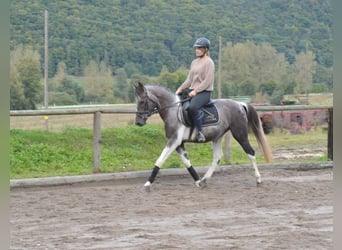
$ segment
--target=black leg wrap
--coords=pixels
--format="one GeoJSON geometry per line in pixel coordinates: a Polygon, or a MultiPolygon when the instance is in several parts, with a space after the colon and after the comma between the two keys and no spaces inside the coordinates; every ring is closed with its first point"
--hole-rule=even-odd
{"type": "Polygon", "coordinates": [[[153,183],[157,174],[158,174],[160,168],[157,166],[155,166],[151,174],[151,175],[148,180],[149,180],[150,183],[153,183]]]}
{"type": "Polygon", "coordinates": [[[196,181],[200,179],[198,174],[195,169],[191,166],[192,167],[187,168],[187,169],[192,177],[194,177],[192,178],[196,181]]]}

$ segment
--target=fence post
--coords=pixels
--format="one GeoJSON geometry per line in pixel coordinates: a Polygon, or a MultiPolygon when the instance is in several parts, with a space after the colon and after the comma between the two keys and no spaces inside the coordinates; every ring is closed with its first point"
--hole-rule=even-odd
{"type": "Polygon", "coordinates": [[[329,115],[328,120],[328,153],[328,158],[329,160],[333,160],[333,108],[329,108],[328,111],[329,115]]]}
{"type": "Polygon", "coordinates": [[[100,151],[101,135],[101,112],[96,112],[94,113],[93,128],[93,171],[96,173],[100,171],[101,155],[100,151]]]}

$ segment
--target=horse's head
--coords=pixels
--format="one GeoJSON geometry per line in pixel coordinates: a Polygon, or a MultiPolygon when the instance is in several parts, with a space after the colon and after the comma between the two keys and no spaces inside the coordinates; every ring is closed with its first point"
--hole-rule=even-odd
{"type": "Polygon", "coordinates": [[[158,112],[159,106],[160,106],[158,98],[147,90],[147,89],[143,84],[139,82],[138,85],[134,86],[135,88],[135,96],[137,108],[136,116],[135,120],[135,124],[139,126],[143,126],[146,124],[146,120],[153,114],[158,112]]]}

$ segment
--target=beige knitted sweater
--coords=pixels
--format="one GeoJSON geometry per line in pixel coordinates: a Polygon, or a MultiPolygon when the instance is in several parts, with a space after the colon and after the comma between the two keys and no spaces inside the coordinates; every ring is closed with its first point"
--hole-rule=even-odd
{"type": "Polygon", "coordinates": [[[181,90],[188,88],[195,90],[197,93],[201,92],[205,90],[209,91],[213,91],[214,84],[214,80],[215,66],[213,61],[209,56],[205,56],[201,58],[196,58],[196,59],[192,61],[189,73],[188,74],[187,78],[180,87],[181,90]]]}

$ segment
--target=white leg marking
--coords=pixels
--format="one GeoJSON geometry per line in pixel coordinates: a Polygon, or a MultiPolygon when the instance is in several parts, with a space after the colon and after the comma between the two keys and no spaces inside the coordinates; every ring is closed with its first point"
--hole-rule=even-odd
{"type": "Polygon", "coordinates": [[[188,168],[192,166],[191,163],[190,159],[189,159],[185,157],[186,152],[187,151],[182,149],[180,153],[179,151],[179,155],[182,161],[185,165],[187,168],[188,168]]]}
{"type": "Polygon", "coordinates": [[[256,162],[256,157],[251,155],[248,155],[249,158],[255,171],[255,175],[257,183],[260,184],[261,182],[261,176],[258,169],[256,162]]]}
{"type": "Polygon", "coordinates": [[[212,142],[213,152],[213,159],[211,167],[209,168],[202,179],[202,181],[208,178],[211,178],[212,175],[218,166],[218,162],[219,162],[222,156],[222,147],[221,145],[222,139],[221,137],[218,141],[214,142],[212,142]]]}
{"type": "Polygon", "coordinates": [[[163,150],[161,154],[155,163],[155,166],[157,166],[161,168],[164,163],[171,154],[176,148],[178,146],[181,144],[182,139],[184,132],[185,127],[183,128],[184,127],[180,128],[177,135],[177,139],[172,143],[174,144],[169,145],[169,141],[163,150]]]}
{"type": "Polygon", "coordinates": [[[161,154],[155,163],[155,166],[157,166],[161,168],[164,163],[169,155],[171,154],[173,150],[170,147],[166,146],[163,150],[161,154]]]}

